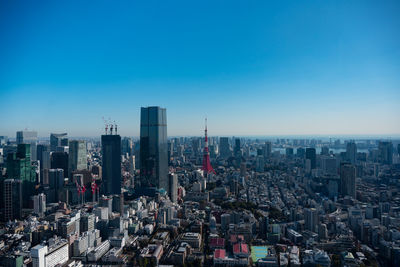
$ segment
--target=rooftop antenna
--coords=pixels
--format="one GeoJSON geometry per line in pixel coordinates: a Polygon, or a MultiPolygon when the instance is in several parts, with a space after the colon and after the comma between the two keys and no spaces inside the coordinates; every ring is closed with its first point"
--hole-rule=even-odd
{"type": "Polygon", "coordinates": [[[107,136],[108,126],[107,121],[103,118],[105,117],[102,117],[103,121],[105,125],[105,133],[107,136]]]}
{"type": "Polygon", "coordinates": [[[114,120],[115,128],[115,133],[117,136],[117,125],[114,120]]]}
{"type": "Polygon", "coordinates": [[[111,118],[109,118],[110,132],[111,135],[113,135],[113,125],[111,121],[111,118]]]}

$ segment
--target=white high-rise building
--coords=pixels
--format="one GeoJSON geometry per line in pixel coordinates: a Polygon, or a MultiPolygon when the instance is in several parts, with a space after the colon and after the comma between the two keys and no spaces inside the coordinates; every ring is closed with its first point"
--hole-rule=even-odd
{"type": "Polygon", "coordinates": [[[41,245],[37,245],[31,249],[32,265],[34,267],[46,267],[45,259],[45,255],[46,255],[48,251],[48,247],[46,246],[41,245]]]}

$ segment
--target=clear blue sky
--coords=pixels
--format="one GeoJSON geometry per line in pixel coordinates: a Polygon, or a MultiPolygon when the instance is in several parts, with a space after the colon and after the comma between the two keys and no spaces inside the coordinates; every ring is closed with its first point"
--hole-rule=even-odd
{"type": "Polygon", "coordinates": [[[38,131],[40,136],[47,136],[51,132],[67,132],[72,136],[97,136],[103,132],[102,115],[117,120],[121,135],[139,135],[140,106],[159,105],[167,108],[168,135],[203,135],[204,116],[208,117],[210,135],[391,134],[400,134],[400,1],[214,1],[0,1],[0,135],[15,136],[15,131],[26,128],[38,131]]]}

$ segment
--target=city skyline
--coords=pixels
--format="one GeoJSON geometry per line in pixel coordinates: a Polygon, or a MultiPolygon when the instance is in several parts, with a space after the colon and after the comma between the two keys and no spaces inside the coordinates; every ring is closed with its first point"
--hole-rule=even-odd
{"type": "Polygon", "coordinates": [[[39,136],[46,136],[51,132],[69,132],[71,136],[98,136],[103,133],[102,117],[110,117],[118,123],[122,136],[139,136],[140,106],[162,106],[168,109],[169,136],[202,136],[204,116],[209,118],[210,135],[260,136],[283,135],[400,135],[399,107],[400,39],[398,34],[400,5],[395,1],[373,2],[316,2],[309,5],[293,2],[287,4],[267,3],[246,6],[234,1],[228,4],[207,2],[200,4],[181,2],[175,4],[151,3],[142,4],[126,2],[110,6],[104,3],[53,3],[41,4],[0,2],[0,33],[4,38],[0,45],[0,98],[4,100],[0,108],[2,116],[0,134],[13,136],[15,132],[26,128],[38,131],[39,136]]]}
{"type": "Polygon", "coordinates": [[[99,266],[150,267],[154,266],[305,267],[400,267],[400,0],[328,1],[225,1],[56,1],[4,1],[0,3],[0,201],[0,267],[86,267],[99,266]]]}

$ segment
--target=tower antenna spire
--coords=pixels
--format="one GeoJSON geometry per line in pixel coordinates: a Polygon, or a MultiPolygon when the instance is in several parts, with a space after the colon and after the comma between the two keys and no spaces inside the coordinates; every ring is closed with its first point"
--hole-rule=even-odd
{"type": "Polygon", "coordinates": [[[208,141],[207,128],[207,116],[205,119],[205,142],[204,149],[203,154],[204,152],[203,159],[203,164],[202,168],[206,175],[212,172],[213,173],[215,174],[215,172],[212,166],[211,165],[209,155],[208,141]]]}

